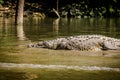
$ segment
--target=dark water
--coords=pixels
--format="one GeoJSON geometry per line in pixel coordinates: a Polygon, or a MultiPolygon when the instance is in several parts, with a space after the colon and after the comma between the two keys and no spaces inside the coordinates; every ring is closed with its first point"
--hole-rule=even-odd
{"type": "Polygon", "coordinates": [[[97,34],[104,35],[117,38],[120,38],[120,25],[119,21],[120,19],[108,19],[100,18],[96,19],[98,18],[84,19],[68,19],[64,18],[59,20],[60,19],[44,19],[44,20],[37,18],[33,18],[29,20],[26,20],[27,25],[26,23],[24,26],[24,30],[25,34],[29,39],[33,40],[35,37],[35,39],[39,39],[45,37],[49,38],[51,37],[68,36],[74,35],[89,34],[97,34]]]}
{"type": "Polygon", "coordinates": [[[4,46],[3,45],[7,46],[11,46],[19,44],[18,42],[21,40],[25,40],[25,41],[29,40],[34,41],[38,41],[48,39],[52,39],[58,37],[69,36],[73,35],[90,34],[97,34],[104,35],[116,38],[120,38],[120,18],[106,18],[108,19],[102,18],[95,18],[77,19],[73,18],[67,19],[68,18],[54,19],[48,18],[42,19],[38,17],[34,17],[24,18],[24,25],[22,26],[16,27],[14,24],[14,18],[4,18],[0,17],[0,46],[4,46]]]}

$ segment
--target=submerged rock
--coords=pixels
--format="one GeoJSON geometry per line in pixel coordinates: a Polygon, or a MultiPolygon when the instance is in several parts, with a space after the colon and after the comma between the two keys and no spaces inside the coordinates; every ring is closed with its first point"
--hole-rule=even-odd
{"type": "Polygon", "coordinates": [[[82,50],[80,51],[87,50],[87,51],[90,50],[96,51],[103,50],[120,50],[120,39],[117,39],[113,38],[100,35],[81,35],[79,36],[72,36],[64,38],[58,38],[53,40],[43,41],[40,42],[35,44],[29,44],[28,47],[41,48],[45,48],[57,50],[58,49],[73,50],[82,50]]]}

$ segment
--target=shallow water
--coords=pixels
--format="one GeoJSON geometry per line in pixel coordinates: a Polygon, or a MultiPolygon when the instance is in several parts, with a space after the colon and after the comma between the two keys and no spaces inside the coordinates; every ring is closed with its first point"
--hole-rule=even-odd
{"type": "Polygon", "coordinates": [[[12,52],[16,51],[13,49],[19,46],[24,45],[25,45],[32,42],[37,42],[39,41],[53,39],[58,37],[62,37],[74,35],[94,34],[97,35],[103,35],[116,38],[120,38],[120,22],[119,24],[120,18],[88,18],[82,19],[84,18],[79,19],[73,18],[65,18],[57,19],[47,18],[43,19],[39,17],[26,17],[24,18],[24,22],[23,26],[15,26],[14,23],[14,17],[12,18],[6,18],[0,17],[0,51],[1,53],[9,50],[12,52]]]}
{"type": "Polygon", "coordinates": [[[120,18],[107,18],[109,19],[101,18],[94,18],[78,19],[72,18],[66,19],[68,18],[54,19],[48,18],[42,19],[38,17],[30,17],[24,18],[24,25],[20,27],[21,26],[17,27],[14,24],[14,18],[4,18],[0,17],[0,47],[5,46],[10,46],[8,47],[14,46],[22,43],[18,41],[23,41],[22,44],[27,43],[24,41],[38,41],[42,40],[51,39],[58,37],[70,36],[72,35],[95,34],[108,36],[116,38],[120,38],[120,22],[119,24],[120,18]]]}
{"type": "Polygon", "coordinates": [[[43,69],[66,69],[79,70],[85,70],[92,71],[96,70],[103,71],[101,70],[106,71],[113,71],[120,72],[120,68],[116,68],[104,67],[90,66],[74,66],[60,65],[47,65],[33,64],[22,64],[8,63],[0,63],[0,67],[7,68],[32,68],[32,69],[36,68],[40,69],[38,68],[43,69]]]}
{"type": "Polygon", "coordinates": [[[84,18],[79,19],[73,18],[63,18],[59,19],[47,18],[43,19],[39,17],[26,17],[24,18],[24,22],[23,26],[15,26],[14,23],[14,17],[12,18],[6,18],[0,17],[0,51],[1,53],[10,52],[17,52],[16,47],[24,45],[25,48],[27,44],[40,41],[45,40],[53,39],[58,37],[62,37],[74,35],[94,34],[97,35],[103,35],[116,38],[120,38],[120,22],[119,24],[120,18],[88,18],[82,19],[84,18]]]}
{"type": "MultiPolygon", "coordinates": [[[[119,64],[120,58],[120,51],[113,51],[97,52],[93,53],[93,52],[88,52],[90,53],[85,54],[78,51],[67,51],[61,50],[63,51],[58,51],[42,49],[27,49],[26,46],[27,44],[40,41],[42,40],[46,40],[53,39],[59,37],[64,37],[66,36],[77,35],[92,34],[103,35],[120,39],[120,22],[119,24],[120,18],[111,18],[107,19],[103,18],[95,18],[77,19],[73,18],[67,19],[68,18],[54,19],[48,18],[42,19],[38,17],[28,17],[24,18],[24,25],[22,26],[15,26],[14,23],[14,18],[4,18],[0,17],[0,62],[5,63],[3,62],[9,63],[7,62],[18,63],[27,63],[31,64],[33,63],[51,65],[69,65],[76,66],[80,65],[85,66],[83,65],[92,66],[97,66],[95,65],[106,67],[114,67],[119,69],[120,63],[119,64]],[[101,56],[101,57],[84,57],[87,56],[92,54],[92,56],[94,55],[98,55],[101,56]],[[83,57],[80,56],[85,56],[83,57]]],[[[5,74],[9,75],[10,80],[16,80],[21,77],[17,77],[22,74],[18,72],[11,72],[15,75],[17,76],[13,77],[10,77],[11,75],[10,74],[9,71],[2,69],[4,71],[0,72],[0,79],[2,80],[7,79],[6,76],[7,75],[3,76],[3,74],[5,74]],[[4,77],[2,79],[1,75],[2,76],[4,77]]],[[[53,76],[49,76],[49,72],[55,72],[50,70],[47,71],[43,70],[40,74],[44,73],[44,71],[46,72],[45,74],[50,77],[47,78],[47,79],[54,78],[53,76]]],[[[71,75],[77,74],[75,76],[81,73],[81,72],[79,73],[75,71],[72,72],[75,72],[71,75]]],[[[27,74],[24,74],[24,69],[22,72],[23,77],[24,76],[27,74]]],[[[62,75],[60,79],[63,77],[66,79],[65,75],[63,75],[62,75]]],[[[68,70],[66,75],[69,76],[69,72],[68,70]]],[[[54,80],[60,76],[58,73],[57,76],[54,80]]],[[[119,79],[118,75],[117,77],[115,77],[113,78],[119,79]]],[[[64,71],[59,71],[63,74],[64,71]]],[[[73,76],[73,80],[75,78],[77,78],[73,76]]],[[[80,76],[79,78],[76,80],[80,80],[80,76]]],[[[106,77],[105,77],[104,80],[108,78],[106,77]]],[[[84,73],[86,74],[85,72],[82,72],[82,74],[84,73]]],[[[85,77],[84,80],[87,80],[85,77]]],[[[104,76],[108,76],[107,74],[104,76]]],[[[26,71],[29,72],[29,71],[30,70],[26,71]]],[[[87,72],[88,75],[89,72],[87,72]]],[[[99,79],[101,80],[103,78],[99,79]]],[[[100,73],[95,73],[98,74],[100,73]]]]}

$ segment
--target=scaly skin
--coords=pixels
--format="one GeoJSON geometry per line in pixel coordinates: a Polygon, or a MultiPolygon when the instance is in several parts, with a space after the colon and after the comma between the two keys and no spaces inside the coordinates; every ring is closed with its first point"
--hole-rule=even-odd
{"type": "Polygon", "coordinates": [[[55,49],[60,49],[75,50],[80,50],[82,51],[87,50],[87,51],[91,50],[95,51],[104,50],[120,50],[120,39],[117,39],[104,36],[100,35],[82,35],[78,36],[72,36],[64,38],[58,38],[53,40],[45,41],[40,42],[35,44],[29,44],[28,47],[42,48],[55,49]]]}

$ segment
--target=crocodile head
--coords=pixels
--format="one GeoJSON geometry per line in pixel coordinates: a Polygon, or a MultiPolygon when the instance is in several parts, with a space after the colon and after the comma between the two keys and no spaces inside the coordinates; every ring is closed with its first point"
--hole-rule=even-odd
{"type": "Polygon", "coordinates": [[[120,50],[120,45],[119,44],[115,44],[114,42],[114,44],[110,42],[104,42],[103,45],[104,43],[103,48],[103,49],[108,50],[120,50]]]}
{"type": "Polygon", "coordinates": [[[44,48],[45,46],[43,42],[40,42],[36,44],[31,44],[27,45],[27,47],[32,48],[44,48]]]}

